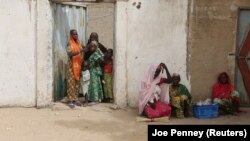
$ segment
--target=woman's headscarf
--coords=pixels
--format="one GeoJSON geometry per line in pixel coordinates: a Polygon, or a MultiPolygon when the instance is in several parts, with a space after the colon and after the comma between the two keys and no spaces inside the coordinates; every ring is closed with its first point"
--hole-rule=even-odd
{"type": "Polygon", "coordinates": [[[172,77],[180,77],[180,74],[176,73],[174,73],[173,72],[172,77]]]}
{"type": "Polygon", "coordinates": [[[100,51],[99,52],[103,58],[104,55],[100,49],[99,46],[98,42],[94,40],[93,42],[92,40],[90,44],[94,45],[96,49],[96,51],[100,51]]]}
{"type": "MultiPolygon", "coordinates": [[[[141,82],[141,86],[139,92],[139,114],[142,114],[143,110],[145,106],[148,102],[153,93],[154,90],[157,84],[158,83],[159,83],[162,77],[162,71],[154,80],[154,75],[156,70],[159,65],[160,64],[153,64],[155,65],[151,65],[147,71],[147,72],[144,79],[141,82]]],[[[161,94],[160,101],[169,103],[169,85],[167,84],[163,84],[159,87],[161,87],[161,94]]]]}
{"type": "Polygon", "coordinates": [[[97,41],[91,41],[90,44],[94,45],[96,48],[97,49],[98,48],[98,44],[97,41]]]}
{"type": "Polygon", "coordinates": [[[229,76],[226,72],[223,72],[219,74],[217,80],[217,81],[213,88],[213,98],[228,98],[230,95],[233,90],[234,92],[234,88],[231,84],[231,82],[229,76]],[[227,75],[226,76],[228,80],[229,81],[225,84],[222,84],[220,81],[220,77],[223,75],[227,75]]]}
{"type": "MultiPolygon", "coordinates": [[[[81,66],[83,60],[81,54],[82,53],[78,53],[80,54],[73,56],[71,60],[72,62],[72,67],[75,80],[80,80],[81,66]]],[[[70,41],[69,41],[70,43],[71,51],[77,53],[75,52],[80,52],[81,50],[82,47],[79,39],[77,39],[77,41],[74,40],[72,35],[70,33],[70,41]]]]}

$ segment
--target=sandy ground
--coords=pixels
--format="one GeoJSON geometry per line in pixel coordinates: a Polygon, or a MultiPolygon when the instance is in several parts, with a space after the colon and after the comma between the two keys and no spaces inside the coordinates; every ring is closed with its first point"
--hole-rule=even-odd
{"type": "Polygon", "coordinates": [[[248,113],[241,114],[240,116],[224,116],[214,119],[208,119],[204,120],[192,118],[180,119],[171,119],[170,121],[163,123],[154,123],[138,122],[136,121],[137,111],[136,109],[128,109],[112,110],[109,104],[101,104],[89,107],[79,107],[73,110],[70,109],[66,106],[60,103],[56,103],[52,108],[41,109],[29,108],[0,108],[0,141],[99,141],[97,140],[106,141],[147,141],[147,125],[150,124],[250,124],[250,108],[246,109],[248,113]]]}

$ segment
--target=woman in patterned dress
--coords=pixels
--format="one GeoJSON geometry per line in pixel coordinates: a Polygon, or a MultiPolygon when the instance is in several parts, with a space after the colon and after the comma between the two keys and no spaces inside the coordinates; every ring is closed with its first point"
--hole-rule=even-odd
{"type": "Polygon", "coordinates": [[[190,112],[191,102],[192,97],[190,93],[184,84],[180,84],[181,79],[179,74],[174,74],[172,75],[173,83],[170,87],[170,102],[172,107],[172,111],[177,118],[181,118],[190,116],[190,112]]]}
{"type": "Polygon", "coordinates": [[[68,107],[74,108],[75,105],[80,106],[81,106],[81,104],[78,99],[79,92],[80,88],[80,80],[81,74],[80,76],[83,59],[84,50],[78,37],[78,35],[77,31],[73,29],[73,30],[70,31],[70,38],[69,42],[67,46],[68,61],[66,73],[67,81],[67,96],[69,101],[68,105],[70,106],[68,107]]]}

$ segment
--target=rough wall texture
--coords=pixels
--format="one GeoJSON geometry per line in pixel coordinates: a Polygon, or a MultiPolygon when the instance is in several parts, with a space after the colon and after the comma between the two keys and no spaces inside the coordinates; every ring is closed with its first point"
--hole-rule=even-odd
{"type": "MultiPolygon", "coordinates": [[[[117,9],[127,7],[123,13],[117,13],[116,26],[116,41],[120,43],[116,43],[116,53],[118,53],[118,49],[125,52],[126,57],[119,60],[119,64],[124,64],[126,68],[126,83],[127,81],[126,90],[128,105],[132,107],[136,107],[138,102],[138,93],[140,82],[144,76],[148,67],[153,63],[158,63],[162,62],[166,63],[172,73],[175,72],[180,73],[182,79],[182,83],[186,84],[189,87],[188,75],[186,66],[187,50],[187,36],[186,27],[187,19],[188,1],[186,0],[129,0],[126,5],[123,4],[119,5],[118,3],[127,3],[124,1],[117,2],[117,9]],[[126,24],[118,21],[121,17],[126,24]],[[142,5],[138,6],[140,1],[142,5]],[[126,49],[120,49],[121,47],[126,49]]],[[[124,72],[119,75],[124,75],[124,72]]]]}
{"type": "Polygon", "coordinates": [[[52,88],[53,83],[52,64],[53,63],[52,58],[52,18],[51,9],[49,1],[43,0],[44,1],[38,0],[37,3],[37,29],[36,27],[37,33],[37,41],[36,48],[37,46],[36,55],[36,65],[37,71],[36,69],[37,84],[36,91],[37,97],[36,102],[37,100],[37,106],[40,107],[44,107],[50,105],[52,101],[52,97],[53,87],[52,88]]]}
{"type": "Polygon", "coordinates": [[[1,20],[0,27],[0,41],[1,47],[0,58],[1,62],[0,75],[0,106],[23,106],[28,107],[37,106],[42,107],[47,105],[51,102],[52,90],[52,70],[51,33],[51,25],[49,22],[51,13],[48,1],[22,0],[0,0],[0,16],[1,20]]]}
{"type": "Polygon", "coordinates": [[[127,2],[119,1],[121,2],[117,2],[115,10],[116,15],[115,16],[115,39],[114,58],[114,72],[113,74],[114,78],[113,89],[115,102],[118,106],[122,107],[126,107],[127,105],[127,78],[126,74],[127,70],[126,62],[127,42],[127,2]]]}
{"type": "MultiPolygon", "coordinates": [[[[234,57],[227,54],[235,52],[237,19],[237,13],[238,7],[246,7],[250,8],[250,0],[190,0],[190,9],[188,14],[188,0],[119,0],[116,4],[116,18],[114,22],[114,4],[91,4],[88,9],[89,19],[87,32],[87,36],[94,31],[99,33],[101,42],[108,47],[113,48],[113,34],[115,31],[115,55],[114,90],[116,102],[119,106],[123,107],[128,105],[133,107],[137,106],[138,98],[138,90],[140,81],[143,77],[148,66],[153,63],[165,62],[169,68],[171,72],[181,73],[182,83],[186,84],[191,89],[195,101],[206,98],[211,96],[211,88],[219,72],[224,71],[229,72],[232,79],[234,81],[235,67],[234,57]],[[189,17],[188,26],[188,51],[187,48],[187,15],[189,17]],[[137,5],[141,2],[140,7],[137,5]]],[[[0,40],[1,46],[0,58],[1,62],[0,77],[0,106],[38,106],[42,107],[50,104],[52,97],[52,55],[51,42],[52,38],[51,19],[51,13],[48,0],[0,0],[0,18],[2,19],[0,25],[0,40]]]]}
{"type": "Polygon", "coordinates": [[[1,62],[0,73],[0,106],[34,106],[36,97],[35,91],[36,87],[36,79],[35,56],[36,36],[35,25],[36,15],[35,17],[36,9],[36,2],[32,0],[0,0],[0,16],[1,20],[0,25],[0,41],[1,47],[0,58],[1,62]]]}
{"type": "Polygon", "coordinates": [[[89,4],[87,7],[87,14],[88,18],[87,29],[87,39],[91,33],[92,32],[96,32],[98,33],[100,42],[105,46],[109,48],[113,48],[114,40],[113,41],[114,35],[114,4],[112,3],[98,3],[94,4],[89,4]]]}
{"type": "Polygon", "coordinates": [[[211,97],[212,87],[214,83],[219,72],[223,71],[227,71],[230,75],[234,82],[235,66],[235,61],[233,56],[229,56],[229,53],[235,53],[236,37],[237,19],[238,11],[238,7],[250,7],[250,0],[197,0],[192,0],[190,4],[190,10],[189,33],[189,43],[190,63],[189,65],[191,76],[192,93],[195,101],[211,97]]]}

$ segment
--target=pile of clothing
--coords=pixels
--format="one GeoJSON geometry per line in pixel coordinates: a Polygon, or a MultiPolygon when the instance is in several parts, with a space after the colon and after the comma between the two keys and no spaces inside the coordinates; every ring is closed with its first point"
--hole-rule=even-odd
{"type": "Polygon", "coordinates": [[[211,99],[207,99],[203,101],[201,99],[200,101],[195,104],[199,106],[208,105],[212,105],[213,104],[211,99]]]}

